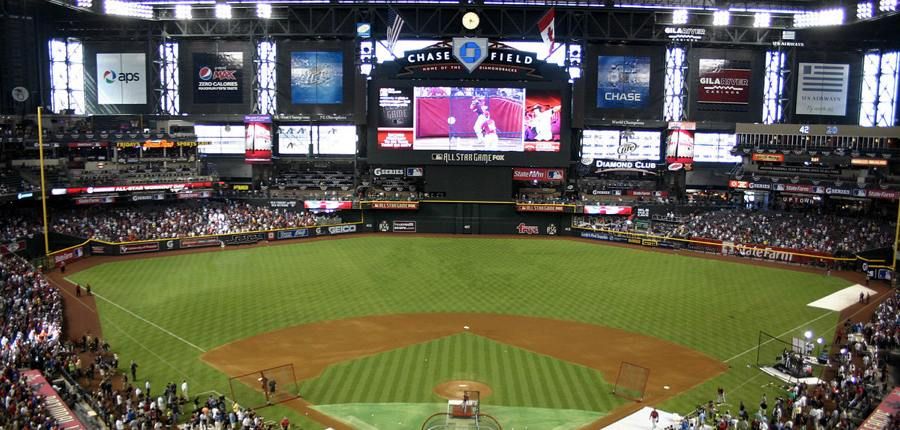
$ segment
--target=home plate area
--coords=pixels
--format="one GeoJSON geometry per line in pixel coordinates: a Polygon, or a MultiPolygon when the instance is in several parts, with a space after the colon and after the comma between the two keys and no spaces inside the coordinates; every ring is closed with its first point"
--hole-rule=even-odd
{"type": "Polygon", "coordinates": [[[819,308],[834,311],[841,311],[855,304],[859,303],[861,293],[864,297],[868,295],[874,296],[878,293],[874,290],[858,284],[856,284],[838,291],[808,304],[807,306],[819,308]]]}

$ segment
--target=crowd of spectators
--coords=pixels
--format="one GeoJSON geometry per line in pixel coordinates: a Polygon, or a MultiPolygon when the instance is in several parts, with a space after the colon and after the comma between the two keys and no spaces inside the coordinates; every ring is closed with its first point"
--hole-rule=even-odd
{"type": "Polygon", "coordinates": [[[716,211],[699,212],[691,215],[680,215],[669,220],[656,217],[649,223],[639,223],[626,216],[605,216],[576,218],[576,226],[589,228],[631,232],[686,239],[699,238],[821,252],[836,254],[852,253],[892,246],[895,227],[892,223],[871,218],[857,217],[843,217],[835,215],[770,211],[754,211],[739,209],[727,209],[716,211]]]}
{"type": "Polygon", "coordinates": [[[76,209],[54,216],[51,226],[52,231],[78,237],[89,238],[115,242],[236,233],[285,228],[303,227],[341,223],[340,217],[332,214],[319,214],[272,208],[234,201],[221,202],[206,202],[199,204],[179,204],[134,208],[110,208],[98,207],[86,209],[76,209]]]}
{"type": "Polygon", "coordinates": [[[0,428],[49,430],[57,428],[59,424],[52,416],[42,397],[32,390],[20,371],[29,368],[41,370],[46,375],[55,375],[72,356],[72,352],[61,342],[63,309],[59,292],[48,284],[41,274],[17,256],[8,256],[0,259],[0,340],[0,395],[3,411],[0,415],[0,428]]]}
{"type": "Polygon", "coordinates": [[[21,239],[31,238],[42,233],[42,225],[33,217],[24,216],[18,213],[8,212],[0,212],[0,216],[3,220],[0,226],[0,243],[6,243],[21,239]]]}
{"type": "Polygon", "coordinates": [[[732,210],[721,210],[701,213],[691,216],[676,234],[682,237],[699,237],[739,243],[755,244],[805,250],[811,250],[835,254],[856,252],[890,246],[894,236],[894,226],[890,223],[868,218],[789,212],[732,210]]]}

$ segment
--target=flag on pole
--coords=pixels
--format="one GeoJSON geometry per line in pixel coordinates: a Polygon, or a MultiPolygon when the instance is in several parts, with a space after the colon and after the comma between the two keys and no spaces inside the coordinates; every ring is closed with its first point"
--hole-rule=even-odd
{"type": "Polygon", "coordinates": [[[390,7],[388,13],[387,43],[386,48],[393,54],[394,47],[399,37],[404,22],[403,18],[399,15],[393,7],[390,7]]]}
{"type": "Polygon", "coordinates": [[[553,51],[553,46],[555,42],[555,8],[551,8],[540,20],[538,23],[538,28],[540,32],[543,42],[550,45],[550,51],[553,51]]]}

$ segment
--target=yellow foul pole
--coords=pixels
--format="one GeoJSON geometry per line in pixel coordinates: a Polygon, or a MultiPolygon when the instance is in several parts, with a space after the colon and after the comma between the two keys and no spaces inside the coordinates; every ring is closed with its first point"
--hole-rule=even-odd
{"type": "Polygon", "coordinates": [[[44,161],[43,139],[42,116],[42,107],[37,107],[38,133],[39,158],[40,166],[40,177],[41,199],[42,205],[43,227],[45,252],[45,256],[49,256],[50,251],[49,246],[49,230],[47,212],[47,203],[44,161]]]}

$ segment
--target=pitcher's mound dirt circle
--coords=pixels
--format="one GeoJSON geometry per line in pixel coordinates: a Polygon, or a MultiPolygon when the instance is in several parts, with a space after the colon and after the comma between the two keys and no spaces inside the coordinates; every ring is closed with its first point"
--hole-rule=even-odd
{"type": "Polygon", "coordinates": [[[462,400],[465,391],[479,391],[480,398],[484,398],[492,394],[492,389],[487,385],[481,382],[464,380],[455,380],[442,383],[434,387],[433,392],[443,398],[450,400],[462,400]]]}

